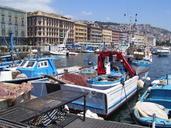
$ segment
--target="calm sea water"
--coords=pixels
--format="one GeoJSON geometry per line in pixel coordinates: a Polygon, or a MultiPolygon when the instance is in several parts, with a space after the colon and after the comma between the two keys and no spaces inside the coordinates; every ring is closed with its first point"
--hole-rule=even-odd
{"type": "MultiPolygon", "coordinates": [[[[147,88],[149,86],[150,82],[150,81],[148,81],[143,89],[136,95],[128,101],[128,104],[125,104],[121,107],[108,118],[108,120],[119,121],[119,122],[130,123],[134,123],[134,122],[131,118],[130,114],[130,110],[127,108],[133,108],[135,104],[138,100],[138,99],[147,88]]],[[[162,75],[171,74],[171,55],[167,57],[159,57],[155,55],[153,55],[153,61],[149,72],[149,76],[151,79],[151,81],[156,79],[161,77],[162,75]]],[[[95,54],[89,53],[82,54],[84,53],[82,53],[76,56],[62,57],[56,62],[58,67],[74,66],[77,65],[83,66],[88,65],[88,63],[89,61],[97,63],[97,55],[95,54]]]]}

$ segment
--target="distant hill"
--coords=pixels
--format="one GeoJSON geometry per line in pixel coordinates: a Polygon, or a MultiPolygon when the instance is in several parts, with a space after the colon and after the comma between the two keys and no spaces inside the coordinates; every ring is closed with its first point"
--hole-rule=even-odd
{"type": "MultiPolygon", "coordinates": [[[[134,30],[135,28],[134,32],[144,35],[148,35],[156,37],[157,40],[162,41],[170,40],[171,38],[171,32],[168,30],[161,28],[152,26],[149,24],[136,24],[138,25],[134,25],[134,30]]],[[[95,21],[95,23],[99,24],[101,27],[108,28],[121,31],[130,31],[130,26],[127,24],[115,23],[111,22],[107,22],[95,21]]]]}

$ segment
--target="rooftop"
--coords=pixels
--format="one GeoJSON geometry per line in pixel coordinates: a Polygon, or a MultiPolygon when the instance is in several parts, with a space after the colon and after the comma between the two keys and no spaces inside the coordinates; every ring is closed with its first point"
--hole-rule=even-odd
{"type": "Polygon", "coordinates": [[[66,17],[53,13],[49,13],[41,11],[36,11],[34,12],[28,12],[28,17],[37,16],[43,16],[57,19],[64,20],[68,21],[73,22],[71,19],[71,18],[66,17]]]}
{"type": "Polygon", "coordinates": [[[27,12],[19,9],[12,8],[7,6],[0,6],[0,9],[3,9],[13,11],[24,13],[25,13],[27,12]]]}

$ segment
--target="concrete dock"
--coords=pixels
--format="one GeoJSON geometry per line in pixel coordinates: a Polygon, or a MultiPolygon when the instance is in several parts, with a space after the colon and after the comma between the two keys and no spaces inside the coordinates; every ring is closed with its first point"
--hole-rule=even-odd
{"type": "Polygon", "coordinates": [[[27,102],[16,105],[5,110],[0,112],[0,127],[2,126],[5,128],[32,128],[33,125],[36,128],[44,127],[51,128],[59,128],[57,127],[64,128],[143,128],[143,127],[135,125],[128,124],[110,121],[93,119],[87,118],[85,116],[85,106],[84,109],[83,114],[84,115],[80,116],[70,113],[64,111],[63,108],[64,105],[70,103],[75,100],[82,98],[84,99],[84,107],[86,101],[85,96],[86,98],[87,93],[80,92],[80,93],[59,90],[44,97],[33,99],[27,102]]]}

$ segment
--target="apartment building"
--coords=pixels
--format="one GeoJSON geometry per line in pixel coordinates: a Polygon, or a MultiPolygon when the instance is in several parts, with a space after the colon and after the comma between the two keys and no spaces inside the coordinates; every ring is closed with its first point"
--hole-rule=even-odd
{"type": "Polygon", "coordinates": [[[92,23],[94,24],[88,24],[88,41],[92,42],[93,43],[102,43],[102,29],[99,25],[92,23]]]}
{"type": "Polygon", "coordinates": [[[112,43],[112,30],[106,29],[102,29],[102,38],[103,42],[108,43],[112,43]]]}
{"type": "Polygon", "coordinates": [[[147,44],[147,38],[143,35],[138,34],[134,34],[134,35],[131,41],[136,45],[143,45],[147,44]]]}
{"type": "Polygon", "coordinates": [[[129,36],[128,32],[124,31],[121,31],[120,34],[120,42],[129,42],[129,36]]]}
{"type": "Polygon", "coordinates": [[[37,12],[32,12],[28,13],[27,19],[28,25],[28,42],[33,45],[48,45],[52,44],[54,45],[63,43],[65,36],[67,36],[68,37],[66,41],[67,42],[74,42],[74,22],[69,18],[52,13],[48,13],[40,11],[35,11],[37,12]]]}
{"type": "Polygon", "coordinates": [[[6,42],[9,43],[9,34],[12,33],[13,33],[14,37],[14,43],[20,45],[27,43],[25,41],[25,40],[27,36],[27,13],[21,10],[3,6],[0,6],[0,43],[2,44],[6,44],[6,42]]]}
{"type": "Polygon", "coordinates": [[[75,42],[86,42],[88,37],[88,29],[87,24],[84,23],[80,21],[76,21],[78,22],[75,22],[74,31],[75,29],[75,42]]]}
{"type": "Polygon", "coordinates": [[[120,32],[116,30],[112,30],[112,43],[117,44],[119,44],[120,40],[120,32]]]}

